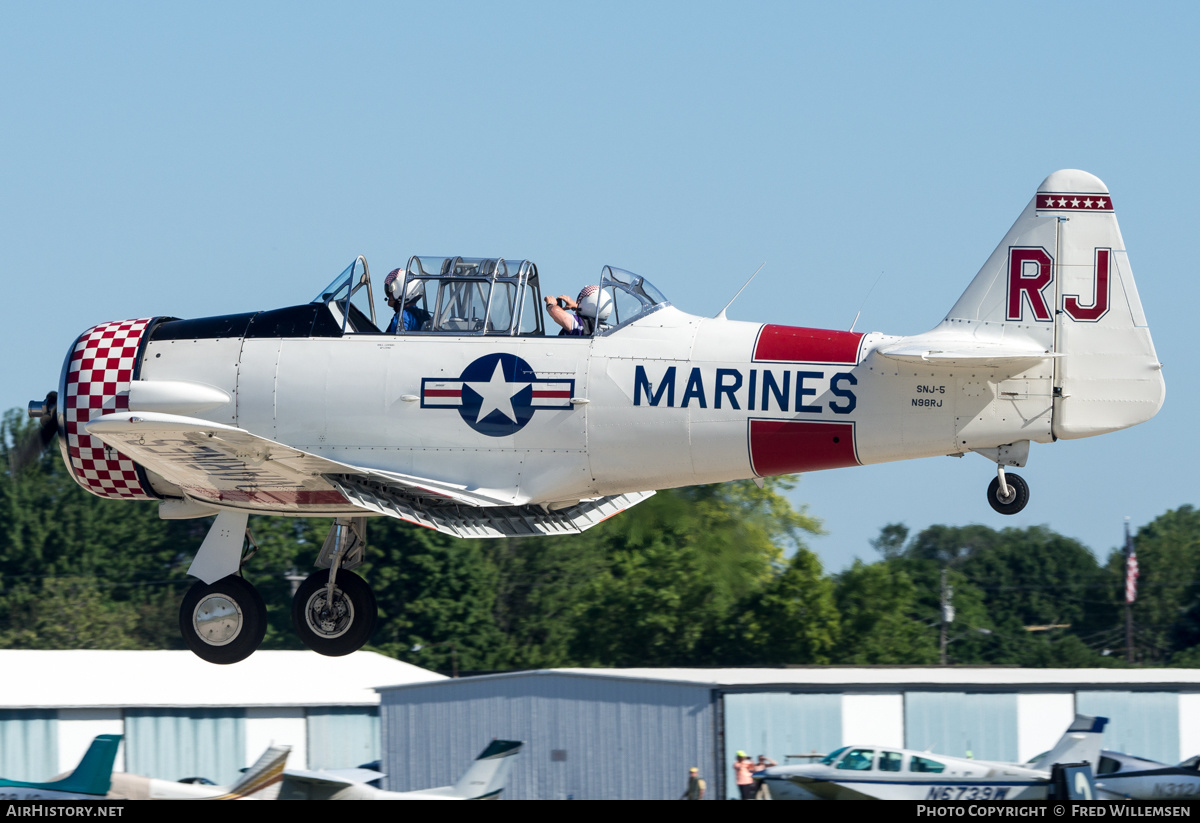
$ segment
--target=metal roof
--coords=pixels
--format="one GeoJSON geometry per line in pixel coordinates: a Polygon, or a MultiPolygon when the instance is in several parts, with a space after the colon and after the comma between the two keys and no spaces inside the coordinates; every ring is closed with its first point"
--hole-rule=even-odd
{"type": "Polygon", "coordinates": [[[0,708],[133,707],[367,706],[379,704],[377,686],[444,680],[442,675],[372,652],[360,651],[344,657],[330,658],[307,651],[259,651],[243,662],[222,666],[206,663],[188,651],[40,650],[0,650],[0,670],[6,674],[0,682],[0,708]]]}
{"type": "MultiPolygon", "coordinates": [[[[473,682],[490,679],[555,676],[671,682],[713,688],[754,688],[775,686],[789,688],[877,688],[908,687],[1039,687],[1062,686],[1100,688],[1130,688],[1171,685],[1200,688],[1200,669],[1166,668],[1119,669],[985,667],[861,667],[814,666],[778,668],[566,668],[510,672],[464,678],[473,682]]],[[[380,691],[402,689],[414,684],[401,683],[383,687],[380,691]]]]}

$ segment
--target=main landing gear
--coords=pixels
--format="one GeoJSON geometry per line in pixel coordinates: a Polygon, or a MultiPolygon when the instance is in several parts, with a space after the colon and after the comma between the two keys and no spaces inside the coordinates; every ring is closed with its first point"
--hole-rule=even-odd
{"type": "Polygon", "coordinates": [[[375,597],[368,584],[353,572],[343,570],[335,574],[321,570],[308,577],[300,586],[293,600],[292,617],[294,627],[301,641],[310,649],[326,656],[342,656],[356,651],[365,644],[375,626],[377,610],[375,597]]]}
{"type": "MultiPolygon", "coordinates": [[[[179,610],[180,630],[189,649],[206,661],[218,664],[236,663],[249,657],[261,644],[267,628],[266,605],[256,588],[239,575],[241,567],[257,548],[243,557],[241,547],[244,535],[254,545],[246,526],[246,514],[221,512],[188,572],[211,579],[227,572],[211,583],[199,582],[190,587],[179,610]]],[[[350,569],[362,563],[365,542],[365,518],[340,518],[335,521],[317,559],[319,570],[303,581],[294,595],[291,612],[294,629],[305,646],[325,656],[343,656],[358,650],[368,641],[376,624],[377,604],[370,586],[350,569]]]]}
{"type": "Polygon", "coordinates": [[[264,638],[267,625],[267,615],[265,603],[253,585],[234,573],[211,584],[197,583],[188,590],[181,605],[179,617],[181,634],[190,650],[206,661],[218,664],[228,664],[243,660],[256,650],[264,638]]]}

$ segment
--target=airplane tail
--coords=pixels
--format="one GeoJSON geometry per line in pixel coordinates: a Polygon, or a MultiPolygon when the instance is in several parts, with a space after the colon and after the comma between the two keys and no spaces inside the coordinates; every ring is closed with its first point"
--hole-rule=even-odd
{"type": "Polygon", "coordinates": [[[260,757],[225,794],[210,799],[230,800],[235,799],[273,800],[278,798],[287,760],[291,750],[291,746],[270,746],[260,757]]]}
{"type": "Polygon", "coordinates": [[[514,758],[520,751],[523,745],[521,741],[493,740],[475,760],[452,789],[452,794],[463,799],[498,799],[506,784],[514,758]]]}
{"type": "Polygon", "coordinates": [[[1055,763],[1077,763],[1086,762],[1093,765],[1098,764],[1102,745],[1103,730],[1109,721],[1106,717],[1093,717],[1076,714],[1075,719],[1053,749],[1031,765],[1031,768],[1049,770],[1055,763]]]}
{"type": "Polygon", "coordinates": [[[114,762],[122,736],[118,735],[104,734],[96,737],[74,771],[66,777],[46,786],[58,791],[105,796],[109,790],[114,762]]]}
{"type": "Polygon", "coordinates": [[[1108,190],[1100,179],[1080,170],[1062,170],[1048,176],[1001,242],[940,325],[926,334],[904,339],[880,353],[900,360],[953,367],[981,366],[999,370],[996,380],[1022,375],[1002,392],[1007,397],[1046,396],[1052,406],[1046,439],[1087,437],[1128,427],[1152,418],[1164,402],[1165,385],[1108,190]]]}

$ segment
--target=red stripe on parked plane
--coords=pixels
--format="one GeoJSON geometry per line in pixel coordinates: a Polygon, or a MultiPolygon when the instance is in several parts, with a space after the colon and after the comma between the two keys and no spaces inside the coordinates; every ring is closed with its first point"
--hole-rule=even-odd
{"type": "Polygon", "coordinates": [[[755,346],[753,360],[758,361],[814,363],[856,364],[863,334],[861,333],[766,324],[760,330],[755,346]]]}
{"type": "Polygon", "coordinates": [[[854,445],[854,425],[850,423],[824,423],[788,420],[750,420],[749,425],[750,455],[753,472],[760,477],[859,465],[854,445]]]}

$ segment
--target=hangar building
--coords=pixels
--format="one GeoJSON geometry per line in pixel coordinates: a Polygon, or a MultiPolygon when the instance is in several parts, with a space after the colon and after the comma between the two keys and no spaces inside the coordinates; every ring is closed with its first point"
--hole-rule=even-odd
{"type": "Polygon", "coordinates": [[[825,753],[848,743],[914,748],[983,759],[1022,762],[1052,747],[1077,713],[1110,717],[1104,747],[1171,763],[1200,752],[1200,671],[1191,669],[1054,669],[923,667],[809,667],[761,669],[563,669],[519,672],[389,686],[381,689],[382,767],[390,790],[407,790],[452,783],[491,738],[524,740],[526,745],[514,767],[505,797],[516,799],[675,799],[684,791],[688,768],[697,765],[708,782],[710,797],[734,797],[730,765],[737,750],[766,755],[782,764],[814,752],[825,753]]]}
{"type": "Polygon", "coordinates": [[[324,657],[308,651],[259,651],[242,662],[222,667],[206,663],[188,651],[0,650],[0,776],[11,779],[40,781],[74,768],[96,734],[113,733],[124,735],[115,770],[172,780],[199,775],[225,785],[236,781],[239,769],[254,762],[271,743],[292,745],[289,768],[346,768],[379,759],[378,696],[375,686],[445,679],[439,674],[374,653],[360,652],[341,658],[324,657]]]}

